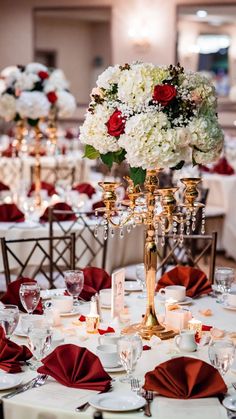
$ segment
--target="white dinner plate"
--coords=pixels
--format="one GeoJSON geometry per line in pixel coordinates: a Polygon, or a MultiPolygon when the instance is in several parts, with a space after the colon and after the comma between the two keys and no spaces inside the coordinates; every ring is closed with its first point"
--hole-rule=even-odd
{"type": "MultiPolygon", "coordinates": [[[[192,304],[193,300],[191,297],[186,296],[184,300],[182,301],[177,301],[176,304],[181,305],[187,305],[192,304]]],[[[165,303],[166,300],[164,296],[162,296],[159,294],[157,294],[156,297],[159,302],[165,303]]]]}
{"type": "Polygon", "coordinates": [[[76,308],[78,307],[73,307],[73,309],[69,312],[64,313],[60,313],[60,316],[63,317],[68,317],[76,315],[81,314],[81,309],[80,307],[76,308]]]}
{"type": "Polygon", "coordinates": [[[116,373],[125,371],[124,367],[120,365],[116,367],[104,367],[105,371],[109,373],[116,373]]]}
{"type": "Polygon", "coordinates": [[[142,289],[138,283],[137,281],[125,281],[124,286],[124,290],[129,292],[133,292],[142,291],[142,289]]]}
{"type": "Polygon", "coordinates": [[[22,375],[11,374],[1,373],[0,376],[0,391],[10,389],[15,387],[21,383],[23,378],[22,375]]]}
{"type": "Polygon", "coordinates": [[[122,412],[136,410],[142,408],[146,404],[146,400],[142,397],[130,392],[122,393],[112,393],[108,393],[98,394],[89,400],[89,404],[96,409],[105,411],[122,412]]]}
{"type": "Polygon", "coordinates": [[[222,403],[223,403],[224,407],[233,411],[236,411],[236,395],[232,396],[229,396],[224,399],[222,403]]]}
{"type": "Polygon", "coordinates": [[[223,306],[224,308],[229,310],[236,311],[236,306],[231,306],[227,303],[226,302],[223,306]]]}

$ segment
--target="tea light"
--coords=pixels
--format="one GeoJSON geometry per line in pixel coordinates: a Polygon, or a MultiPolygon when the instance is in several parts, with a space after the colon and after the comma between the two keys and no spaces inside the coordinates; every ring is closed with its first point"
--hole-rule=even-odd
{"type": "Polygon", "coordinates": [[[97,333],[99,327],[100,319],[99,315],[92,315],[90,314],[86,316],[86,329],[87,333],[97,333]]]}
{"type": "Polygon", "coordinates": [[[195,330],[195,332],[198,338],[201,338],[202,330],[202,322],[199,320],[192,318],[194,319],[189,320],[188,325],[188,329],[191,330],[195,330]]]}

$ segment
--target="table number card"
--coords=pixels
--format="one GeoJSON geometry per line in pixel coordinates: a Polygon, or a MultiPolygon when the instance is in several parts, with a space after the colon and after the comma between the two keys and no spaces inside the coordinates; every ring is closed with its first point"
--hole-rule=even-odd
{"type": "Polygon", "coordinates": [[[120,270],[112,274],[112,285],[111,306],[111,316],[112,318],[119,317],[119,315],[124,309],[124,289],[125,273],[125,269],[120,269],[120,270]]]}

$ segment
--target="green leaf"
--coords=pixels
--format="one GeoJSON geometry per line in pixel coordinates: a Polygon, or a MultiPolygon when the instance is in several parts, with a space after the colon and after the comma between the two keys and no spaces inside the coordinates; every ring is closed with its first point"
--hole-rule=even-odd
{"type": "Polygon", "coordinates": [[[182,169],[183,165],[184,167],[185,162],[186,161],[182,160],[175,166],[170,168],[172,170],[178,170],[182,169]]]}
{"type": "Polygon", "coordinates": [[[146,174],[146,170],[142,169],[143,168],[130,167],[130,176],[134,183],[134,185],[143,184],[145,180],[146,174]]]}
{"type": "Polygon", "coordinates": [[[33,127],[37,126],[39,121],[39,119],[34,119],[28,118],[27,120],[29,125],[33,127]]]}
{"type": "Polygon", "coordinates": [[[107,165],[109,168],[110,170],[113,164],[114,158],[114,157],[112,152],[109,152],[105,154],[101,154],[101,156],[100,156],[103,163],[107,165]]]}
{"type": "Polygon", "coordinates": [[[125,160],[126,151],[123,149],[122,149],[118,151],[113,153],[113,158],[114,162],[118,163],[119,164],[124,160],[125,160]]]}
{"type": "Polygon", "coordinates": [[[84,156],[82,157],[86,157],[90,159],[97,159],[100,155],[100,154],[93,146],[86,144],[85,149],[84,156]]]}

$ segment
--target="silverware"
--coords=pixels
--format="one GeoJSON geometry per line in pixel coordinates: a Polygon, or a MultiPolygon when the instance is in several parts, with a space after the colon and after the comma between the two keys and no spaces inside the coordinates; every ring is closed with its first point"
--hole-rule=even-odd
{"type": "Polygon", "coordinates": [[[151,391],[146,391],[144,395],[143,393],[143,396],[146,400],[146,404],[144,408],[144,415],[148,417],[151,417],[152,416],[150,408],[150,405],[153,400],[153,392],[151,391]]]}
{"type": "Polygon", "coordinates": [[[131,381],[131,390],[138,393],[140,390],[140,383],[138,379],[134,378],[132,378],[131,381]]]}
{"type": "Polygon", "coordinates": [[[236,382],[233,382],[232,385],[235,390],[236,390],[236,382]]]}
{"type": "Polygon", "coordinates": [[[8,399],[13,397],[30,389],[39,387],[44,384],[47,378],[47,375],[38,375],[38,376],[26,383],[20,386],[16,389],[10,393],[7,394],[3,396],[4,399],[8,399]]]}

